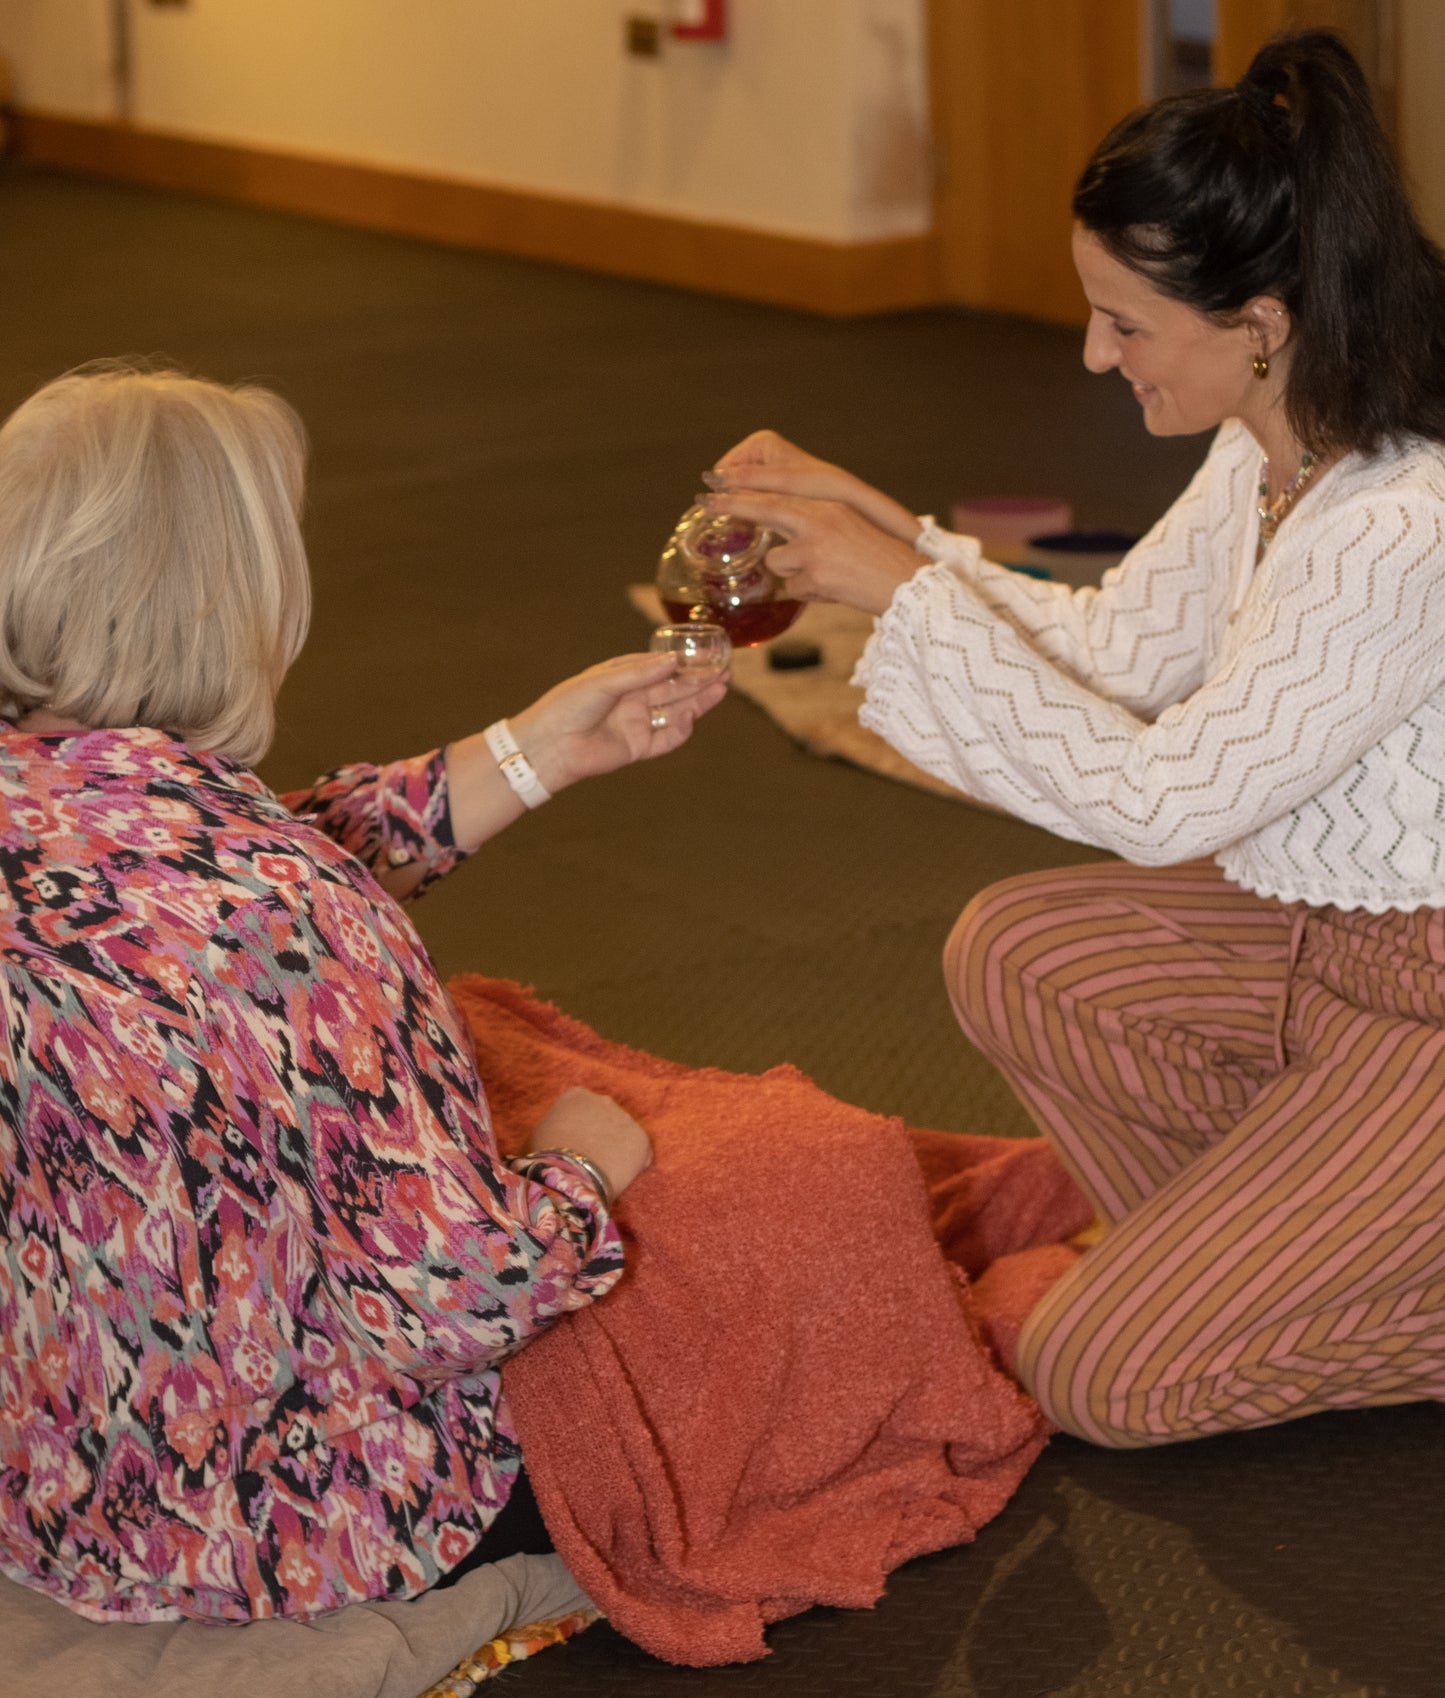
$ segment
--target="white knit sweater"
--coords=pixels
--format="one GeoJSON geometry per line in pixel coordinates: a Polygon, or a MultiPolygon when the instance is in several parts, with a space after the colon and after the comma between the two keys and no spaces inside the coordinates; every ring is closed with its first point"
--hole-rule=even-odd
{"type": "Polygon", "coordinates": [[[1154,866],[1212,854],[1232,881],[1266,896],[1375,911],[1445,905],[1445,448],[1419,440],[1371,458],[1351,454],[1317,478],[1255,568],[1260,449],[1241,424],[1224,425],[1188,490],[1096,591],[1038,581],[982,560],[977,541],[926,524],[917,546],[934,561],[903,585],[878,623],[854,678],[868,693],[859,717],[912,761],[953,785],[1066,837],[1154,866]]]}

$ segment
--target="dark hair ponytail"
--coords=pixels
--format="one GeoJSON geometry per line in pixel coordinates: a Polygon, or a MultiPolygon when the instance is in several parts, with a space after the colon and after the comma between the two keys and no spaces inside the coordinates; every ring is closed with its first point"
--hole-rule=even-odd
{"type": "Polygon", "coordinates": [[[1277,295],[1289,309],[1294,328],[1285,405],[1295,437],[1316,450],[1374,450],[1384,441],[1413,433],[1445,441],[1445,259],[1419,228],[1358,64],[1333,33],[1308,31],[1278,37],[1262,48],[1237,86],[1170,97],[1129,115],[1098,146],[1075,187],[1074,215],[1119,260],[1142,274],[1162,292],[1227,324],[1256,295],[1277,295]]]}

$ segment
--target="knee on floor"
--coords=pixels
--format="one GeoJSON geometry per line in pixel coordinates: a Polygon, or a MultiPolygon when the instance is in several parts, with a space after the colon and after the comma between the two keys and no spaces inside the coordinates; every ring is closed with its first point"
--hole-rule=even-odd
{"type": "Polygon", "coordinates": [[[1051,1427],[1103,1448],[1132,1449],[1153,1447],[1188,1436],[1134,1415],[1128,1386],[1115,1374],[1072,1364],[1064,1365],[1068,1352],[1058,1349],[1060,1328],[1072,1326],[1068,1317],[1050,1317],[1036,1310],[1018,1340],[1018,1378],[1039,1404],[1051,1427]]]}

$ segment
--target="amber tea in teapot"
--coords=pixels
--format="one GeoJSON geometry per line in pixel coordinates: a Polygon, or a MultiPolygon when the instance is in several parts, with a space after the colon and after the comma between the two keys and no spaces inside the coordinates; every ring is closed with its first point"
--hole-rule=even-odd
{"type": "Polygon", "coordinates": [[[655,585],[669,618],[679,623],[691,620],[722,626],[734,647],[751,646],[777,636],[795,621],[803,603],[780,594],[784,583],[766,566],[767,551],[782,540],[777,534],[734,516],[713,513],[699,504],[684,513],[662,554],[655,585]]]}

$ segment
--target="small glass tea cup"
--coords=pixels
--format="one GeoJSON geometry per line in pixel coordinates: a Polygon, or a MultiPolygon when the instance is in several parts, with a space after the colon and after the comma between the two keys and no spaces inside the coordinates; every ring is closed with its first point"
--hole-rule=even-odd
{"type": "Polygon", "coordinates": [[[732,646],[724,629],[719,625],[701,621],[690,621],[686,623],[664,624],[654,629],[649,644],[651,652],[675,654],[680,658],[676,676],[687,684],[700,686],[722,676],[730,665],[732,646]]]}

